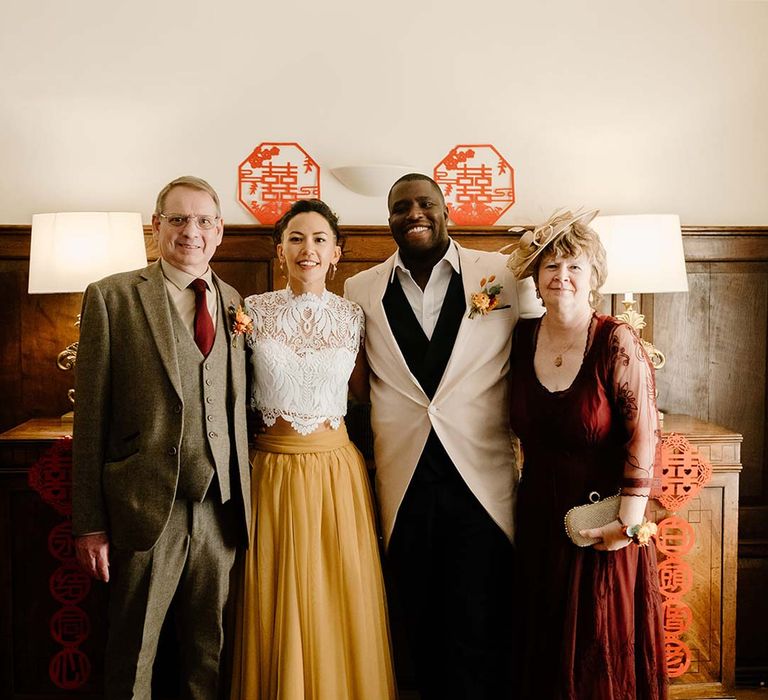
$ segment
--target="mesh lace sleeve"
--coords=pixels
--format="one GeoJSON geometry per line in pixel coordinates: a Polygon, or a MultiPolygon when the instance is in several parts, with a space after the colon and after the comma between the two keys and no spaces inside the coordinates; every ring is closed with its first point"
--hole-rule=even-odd
{"type": "Polygon", "coordinates": [[[655,397],[656,393],[653,369],[639,338],[628,325],[623,323],[616,326],[611,336],[609,373],[615,405],[615,415],[624,422],[627,437],[621,494],[644,496],[649,494],[652,488],[658,490],[657,472],[660,468],[659,452],[660,446],[660,430],[655,397]]]}

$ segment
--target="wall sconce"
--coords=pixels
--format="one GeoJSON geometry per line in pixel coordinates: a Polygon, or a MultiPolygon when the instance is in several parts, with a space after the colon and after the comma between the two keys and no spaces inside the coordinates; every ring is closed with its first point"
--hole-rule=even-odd
{"type": "MultiPolygon", "coordinates": [[[[687,292],[688,288],[681,228],[678,215],[623,215],[619,216],[597,216],[591,225],[599,235],[606,250],[608,273],[606,281],[600,291],[609,294],[623,293],[624,312],[616,317],[634,326],[639,336],[646,323],[644,317],[634,309],[635,303],[634,294],[653,293],[687,292]]],[[[665,363],[664,354],[647,341],[642,340],[656,369],[663,367],[665,363]]]]}
{"type": "MultiPolygon", "coordinates": [[[[147,263],[142,222],[140,213],[106,212],[67,212],[58,213],[34,214],[32,221],[28,293],[33,294],[83,292],[89,283],[115,273],[144,267],[147,263]]],[[[57,356],[57,366],[63,370],[74,369],[78,345],[75,340],[57,356]]],[[[70,389],[67,396],[74,405],[74,389],[70,389]]],[[[62,420],[72,420],[70,413],[62,416],[62,420]]],[[[74,326],[79,326],[79,313],[74,326]]]]}
{"type": "Polygon", "coordinates": [[[394,182],[404,175],[419,170],[410,166],[398,165],[374,164],[375,165],[342,166],[331,169],[330,172],[348,189],[360,195],[372,197],[385,196],[394,182]]]}

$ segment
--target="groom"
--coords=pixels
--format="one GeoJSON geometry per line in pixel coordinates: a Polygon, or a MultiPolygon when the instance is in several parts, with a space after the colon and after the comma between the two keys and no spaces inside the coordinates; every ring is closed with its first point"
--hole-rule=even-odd
{"type": "Polygon", "coordinates": [[[388,260],[347,280],[345,295],[362,306],[366,316],[366,352],[371,371],[371,394],[377,489],[385,541],[406,619],[406,632],[423,700],[495,700],[512,696],[515,652],[513,512],[517,474],[508,419],[507,375],[512,331],[524,303],[531,316],[542,313],[531,289],[523,296],[500,254],[464,249],[447,235],[448,213],[440,187],[430,178],[416,173],[403,176],[393,185],[388,196],[389,226],[398,249],[388,260]],[[495,309],[472,314],[472,295],[487,287],[489,277],[502,286],[495,309]]]}

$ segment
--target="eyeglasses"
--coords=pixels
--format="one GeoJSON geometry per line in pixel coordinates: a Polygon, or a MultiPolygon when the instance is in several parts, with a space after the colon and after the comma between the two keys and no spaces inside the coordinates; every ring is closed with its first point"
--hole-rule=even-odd
{"type": "Polygon", "coordinates": [[[219,220],[219,216],[205,215],[192,215],[170,214],[159,213],[159,216],[167,221],[171,226],[179,228],[185,227],[192,220],[198,228],[202,230],[209,230],[215,227],[219,220]]]}

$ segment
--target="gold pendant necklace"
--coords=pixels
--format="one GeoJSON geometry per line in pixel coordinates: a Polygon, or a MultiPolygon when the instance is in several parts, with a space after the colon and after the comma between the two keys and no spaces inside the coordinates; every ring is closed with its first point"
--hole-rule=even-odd
{"type": "MultiPolygon", "coordinates": [[[[582,331],[578,331],[573,339],[566,347],[562,349],[560,353],[555,354],[554,359],[554,366],[560,368],[563,364],[563,357],[574,345],[582,335],[582,331]]],[[[590,315],[587,325],[587,332],[591,324],[593,315],[590,315]]],[[[547,335],[551,343],[551,336],[547,328],[547,335]]]]}

